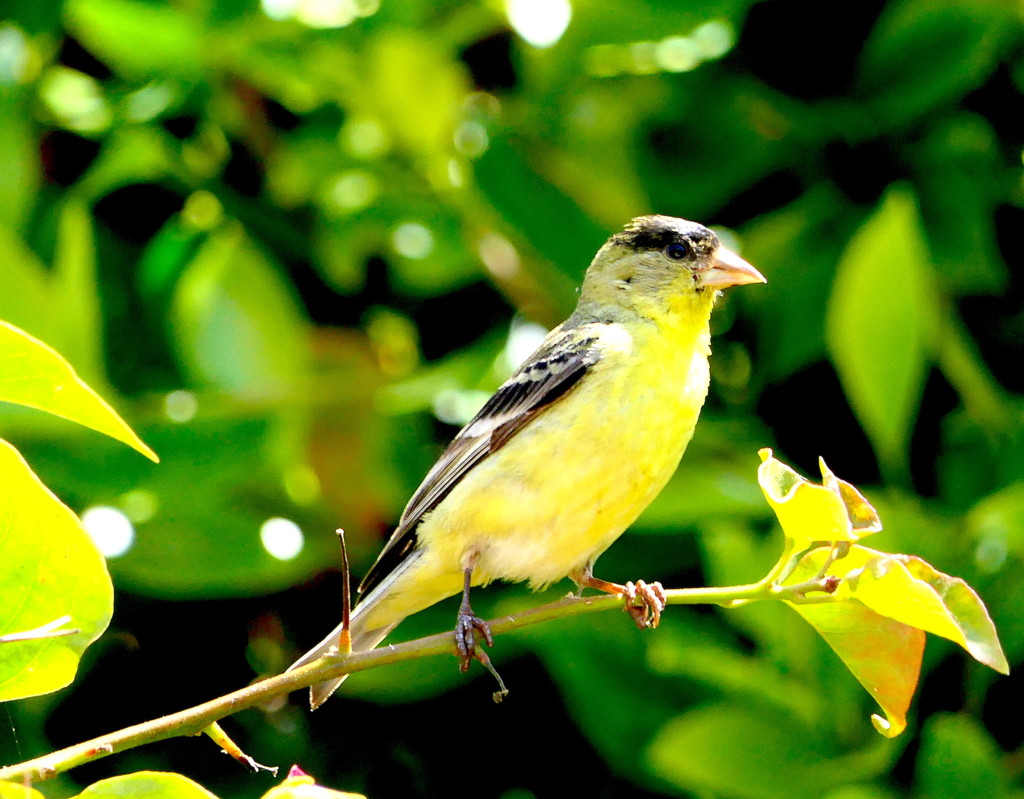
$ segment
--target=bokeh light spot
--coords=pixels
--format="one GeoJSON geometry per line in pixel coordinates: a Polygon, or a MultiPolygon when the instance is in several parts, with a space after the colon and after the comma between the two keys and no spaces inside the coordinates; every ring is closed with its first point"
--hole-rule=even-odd
{"type": "Polygon", "coordinates": [[[293,521],[280,517],[272,517],[264,522],[260,529],[261,542],[267,552],[273,557],[282,561],[292,560],[299,555],[304,546],[304,535],[300,527],[293,521]]]}
{"type": "Polygon", "coordinates": [[[426,258],[434,250],[434,237],[430,230],[420,223],[409,222],[399,225],[394,231],[392,237],[392,243],[395,250],[401,256],[412,259],[419,260],[426,258]]]}
{"type": "Polygon", "coordinates": [[[164,400],[164,412],[168,419],[177,423],[184,423],[193,419],[198,410],[198,399],[193,392],[185,390],[177,390],[167,394],[164,400]]]}
{"type": "Polygon", "coordinates": [[[506,9],[510,24],[523,40],[537,48],[547,48],[558,42],[566,30],[571,20],[572,10],[568,0],[507,0],[506,9]]]}
{"type": "Polygon", "coordinates": [[[119,509],[107,506],[94,506],[85,510],[81,516],[82,525],[105,558],[115,558],[123,555],[131,549],[135,539],[135,529],[129,518],[119,509]]]}

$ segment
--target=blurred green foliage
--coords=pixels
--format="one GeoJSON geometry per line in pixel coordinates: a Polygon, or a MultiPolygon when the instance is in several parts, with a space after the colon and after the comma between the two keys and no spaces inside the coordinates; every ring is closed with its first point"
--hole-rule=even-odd
{"type": "MultiPolygon", "coordinates": [[[[1024,40],[1020,7],[997,0],[879,0],[830,6],[804,1],[576,0],[563,35],[537,47],[562,4],[392,0],[7,0],[0,26],[0,316],[56,348],[123,413],[163,460],[158,466],[95,434],[3,407],[0,426],[54,491],[77,511],[110,505],[134,523],[134,546],[108,562],[117,590],[112,628],[87,654],[79,681],[65,692],[12,705],[0,757],[9,763],[211,697],[283,667],[336,623],[341,599],[333,528],[344,526],[360,574],[444,442],[521,358],[536,328],[555,324],[572,307],[574,287],[602,240],[632,216],[655,211],[719,225],[770,284],[727,296],[716,313],[712,393],[680,472],[642,520],[599,563],[605,579],[660,579],[669,586],[740,583],[761,577],[780,548],[755,482],[758,446],[812,471],[818,455],[868,494],[886,524],[877,546],[918,555],[974,585],[991,609],[1011,663],[1024,659],[1024,469],[1022,417],[1024,198],[1022,187],[1024,40]],[[304,535],[297,556],[266,535],[268,519],[289,519],[304,535]]],[[[228,731],[261,763],[300,764],[322,784],[378,797],[563,795],[774,797],[1011,797],[1023,792],[1015,688],[943,643],[931,641],[909,732],[885,742],[870,728],[871,701],[805,623],[782,606],[724,611],[672,610],[653,635],[609,614],[526,630],[498,641],[493,654],[513,694],[493,708],[486,676],[467,681],[445,660],[362,674],[313,717],[296,703],[241,714],[228,731]]],[[[143,768],[178,770],[223,797],[258,796],[270,787],[197,740],[168,742],[84,767],[43,790],[65,796],[98,779],[143,768]]],[[[516,587],[491,587],[473,603],[485,615],[544,601],[516,587]]],[[[402,624],[405,637],[449,628],[452,609],[442,605],[402,624]]]]}

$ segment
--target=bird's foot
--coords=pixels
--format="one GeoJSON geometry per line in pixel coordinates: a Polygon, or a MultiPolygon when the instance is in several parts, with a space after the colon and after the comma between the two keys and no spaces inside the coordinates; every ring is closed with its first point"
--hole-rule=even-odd
{"type": "Polygon", "coordinates": [[[493,646],[493,635],[487,622],[476,616],[470,611],[462,609],[458,614],[454,635],[456,649],[461,672],[466,672],[472,660],[476,660],[494,677],[498,684],[498,690],[492,694],[495,703],[499,703],[508,695],[508,690],[486,652],[476,647],[477,633],[481,636],[488,646],[493,646]]]}
{"type": "Polygon", "coordinates": [[[636,583],[628,582],[622,587],[622,593],[626,600],[625,609],[639,629],[657,628],[660,622],[661,614],[666,606],[666,595],[663,587],[660,582],[647,583],[640,579],[636,583]]]}
{"type": "Polygon", "coordinates": [[[460,664],[460,671],[467,672],[470,662],[475,659],[479,661],[486,667],[490,666],[489,659],[485,652],[476,650],[477,634],[481,636],[488,646],[493,646],[493,636],[487,622],[473,614],[471,609],[463,608],[458,612],[454,634],[455,645],[460,664]]]}
{"type": "Polygon", "coordinates": [[[667,598],[663,586],[658,582],[649,583],[640,580],[622,585],[596,578],[592,574],[589,566],[570,576],[581,590],[587,586],[606,593],[620,595],[625,598],[624,609],[640,629],[655,628],[659,625],[662,612],[667,605],[667,598]]]}

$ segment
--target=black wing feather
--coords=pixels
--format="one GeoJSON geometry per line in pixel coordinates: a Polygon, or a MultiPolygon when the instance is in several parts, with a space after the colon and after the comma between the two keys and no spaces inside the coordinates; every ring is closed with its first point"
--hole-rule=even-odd
{"type": "Polygon", "coordinates": [[[538,414],[567,394],[599,359],[600,353],[595,345],[596,337],[579,337],[579,327],[554,331],[543,345],[497,390],[476,415],[455,437],[430,471],[405,508],[398,526],[359,587],[360,593],[368,592],[381,582],[416,545],[416,527],[425,514],[436,508],[472,468],[506,444],[538,414]]]}

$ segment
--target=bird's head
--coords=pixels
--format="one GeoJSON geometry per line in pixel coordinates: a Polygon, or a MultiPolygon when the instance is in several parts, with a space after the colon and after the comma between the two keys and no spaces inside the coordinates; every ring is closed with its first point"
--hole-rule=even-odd
{"type": "Polygon", "coordinates": [[[765,278],[752,266],[722,245],[715,233],[700,224],[674,217],[651,215],[633,219],[623,231],[613,235],[597,254],[587,271],[581,291],[580,304],[629,309],[642,313],[653,304],[668,309],[695,303],[710,308],[717,291],[732,285],[766,282],[765,278]]]}

